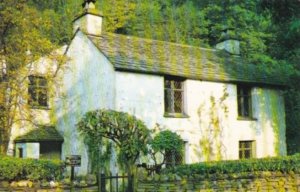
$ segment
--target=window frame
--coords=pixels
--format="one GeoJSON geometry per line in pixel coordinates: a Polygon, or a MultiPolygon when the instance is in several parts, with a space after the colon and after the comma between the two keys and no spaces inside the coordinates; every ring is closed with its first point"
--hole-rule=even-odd
{"type": "Polygon", "coordinates": [[[48,90],[48,82],[46,78],[42,76],[33,75],[29,75],[31,76],[28,76],[28,104],[33,108],[39,108],[48,109],[49,106],[48,101],[49,103],[48,90]],[[44,96],[44,100],[43,98],[44,96]]]}
{"type": "Polygon", "coordinates": [[[177,77],[173,77],[167,76],[168,77],[164,77],[164,116],[167,117],[184,118],[188,117],[185,112],[185,79],[177,77]],[[179,106],[176,105],[176,94],[180,94],[181,95],[180,104],[180,108],[179,106]],[[179,87],[177,86],[180,85],[179,87]],[[179,107],[179,111],[178,108],[178,107],[179,107]]]}
{"type": "Polygon", "coordinates": [[[238,145],[239,149],[238,147],[239,153],[239,159],[251,159],[256,157],[256,142],[253,140],[242,140],[240,141],[239,142],[239,147],[238,145]],[[247,151],[249,155],[249,157],[246,157],[247,151]],[[249,146],[247,147],[246,145],[248,144],[249,146]]]}
{"type": "Polygon", "coordinates": [[[165,163],[166,167],[171,167],[179,165],[181,165],[185,164],[185,147],[183,147],[183,148],[180,152],[176,151],[165,151],[165,163]]]}
{"type": "Polygon", "coordinates": [[[237,85],[237,108],[238,118],[243,119],[253,119],[252,102],[252,87],[247,85],[237,85]]]}

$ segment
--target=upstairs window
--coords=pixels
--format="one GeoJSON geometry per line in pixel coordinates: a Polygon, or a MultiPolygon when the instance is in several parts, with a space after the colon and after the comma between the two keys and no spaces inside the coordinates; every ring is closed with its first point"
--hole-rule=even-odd
{"type": "Polygon", "coordinates": [[[239,141],[239,159],[247,159],[254,158],[255,156],[255,141],[239,141]]]}
{"type": "Polygon", "coordinates": [[[48,93],[47,82],[46,78],[38,76],[29,76],[29,84],[28,88],[29,100],[29,104],[33,107],[47,107],[48,105],[48,93]]]}
{"type": "Polygon", "coordinates": [[[164,90],[165,94],[164,95],[165,113],[168,114],[184,114],[184,93],[183,80],[171,78],[165,78],[164,85],[164,90]]]}
{"type": "Polygon", "coordinates": [[[244,117],[248,118],[252,117],[252,112],[251,108],[252,104],[251,99],[251,88],[247,86],[243,86],[239,85],[237,86],[237,90],[238,108],[238,116],[240,117],[244,117]]]}

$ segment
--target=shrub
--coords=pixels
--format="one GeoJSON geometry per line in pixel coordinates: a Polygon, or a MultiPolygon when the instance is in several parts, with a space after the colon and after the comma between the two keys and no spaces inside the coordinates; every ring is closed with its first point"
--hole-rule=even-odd
{"type": "Polygon", "coordinates": [[[205,162],[193,164],[177,166],[172,168],[166,169],[162,172],[166,174],[171,173],[183,176],[188,176],[197,174],[198,175],[221,174],[237,174],[243,172],[252,172],[269,171],[290,172],[300,173],[300,153],[292,156],[271,158],[254,159],[240,160],[220,161],[216,162],[205,162]]]}
{"type": "Polygon", "coordinates": [[[63,168],[63,164],[61,161],[57,160],[46,160],[28,159],[24,159],[6,156],[0,156],[0,180],[9,180],[7,181],[24,179],[35,180],[49,180],[54,178],[59,179],[62,175],[63,168]]]}

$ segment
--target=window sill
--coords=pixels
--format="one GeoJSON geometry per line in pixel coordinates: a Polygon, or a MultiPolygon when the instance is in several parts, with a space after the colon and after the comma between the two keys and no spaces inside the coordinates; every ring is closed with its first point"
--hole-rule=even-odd
{"type": "Polygon", "coordinates": [[[251,117],[245,117],[239,116],[237,119],[237,120],[242,121],[257,121],[257,118],[251,117]]]}
{"type": "Polygon", "coordinates": [[[166,113],[165,112],[164,117],[169,118],[189,118],[189,116],[185,114],[179,113],[166,113]]]}

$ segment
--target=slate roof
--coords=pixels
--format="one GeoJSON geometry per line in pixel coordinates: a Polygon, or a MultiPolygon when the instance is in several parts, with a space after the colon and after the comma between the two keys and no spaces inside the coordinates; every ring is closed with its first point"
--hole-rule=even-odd
{"type": "Polygon", "coordinates": [[[271,74],[260,70],[257,66],[246,63],[240,57],[231,55],[224,51],[203,48],[155,40],[141,38],[110,33],[105,33],[100,36],[88,36],[89,38],[97,47],[110,61],[114,66],[116,70],[129,71],[162,75],[169,75],[193,79],[213,81],[232,82],[257,83],[271,85],[284,85],[284,82],[277,77],[278,74],[271,74]]]}
{"type": "Polygon", "coordinates": [[[24,135],[20,136],[15,139],[15,142],[35,142],[48,141],[52,141],[63,142],[64,139],[63,138],[55,128],[56,127],[50,126],[40,126],[40,127],[29,132],[24,135]]]}

